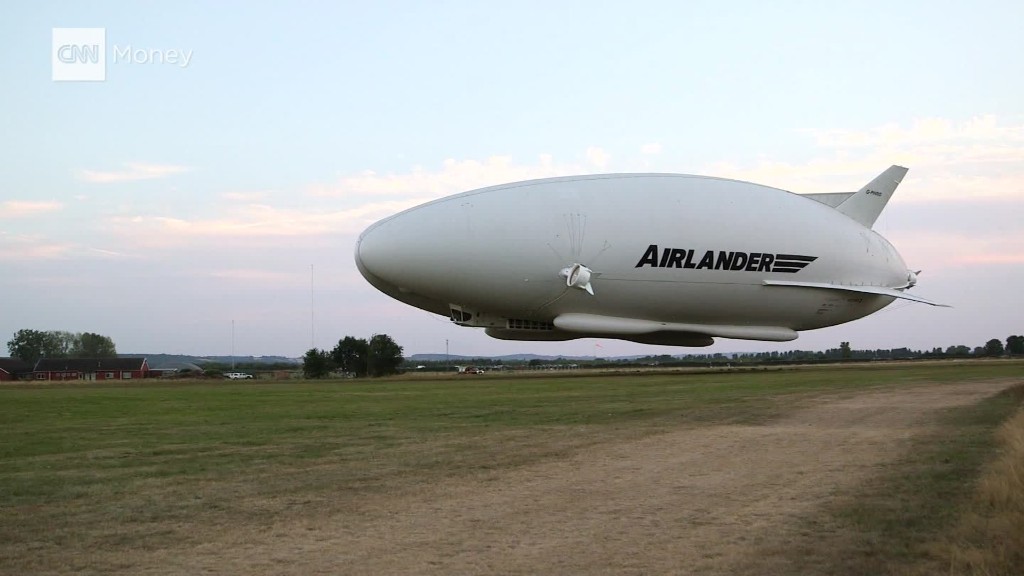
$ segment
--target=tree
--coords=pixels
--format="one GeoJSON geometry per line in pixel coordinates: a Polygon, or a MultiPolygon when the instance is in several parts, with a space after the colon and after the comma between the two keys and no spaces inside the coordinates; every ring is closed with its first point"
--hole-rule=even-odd
{"type": "Polygon", "coordinates": [[[378,377],[397,373],[398,367],[402,362],[403,348],[395,343],[391,337],[385,334],[378,334],[371,338],[368,348],[367,371],[371,376],[378,377]]]}
{"type": "Polygon", "coordinates": [[[971,352],[970,348],[964,345],[957,345],[955,346],[951,346],[946,349],[946,355],[951,356],[969,356],[971,352]]]}
{"type": "Polygon", "coordinates": [[[112,338],[94,333],[73,333],[66,331],[40,331],[28,329],[22,329],[17,332],[7,344],[10,355],[32,364],[42,357],[53,358],[113,358],[118,355],[112,338]]]}
{"type": "Polygon", "coordinates": [[[1006,346],[1006,352],[1011,355],[1024,355],[1024,336],[1020,335],[1015,335],[1007,337],[1006,346]]]}
{"type": "Polygon", "coordinates": [[[1004,353],[1004,349],[1002,341],[995,339],[991,339],[984,345],[984,355],[991,357],[1001,357],[1004,353]]]}
{"type": "Polygon", "coordinates": [[[46,357],[59,357],[63,358],[78,357],[74,353],[78,344],[80,335],[66,331],[48,331],[47,333],[52,340],[54,348],[46,357]]]}
{"type": "Polygon", "coordinates": [[[15,333],[7,345],[10,355],[28,363],[34,363],[42,357],[59,357],[61,345],[54,333],[28,329],[22,329],[15,333]]]}
{"type": "Polygon", "coordinates": [[[340,370],[360,377],[368,375],[376,377],[397,373],[399,367],[403,360],[402,355],[403,349],[394,342],[392,338],[385,334],[373,335],[370,341],[349,336],[341,339],[329,355],[340,370]]]}
{"type": "Polygon", "coordinates": [[[78,335],[76,345],[73,347],[71,356],[81,358],[113,358],[117,357],[116,348],[111,338],[95,333],[86,332],[78,335]]]}
{"type": "Polygon", "coordinates": [[[341,371],[359,376],[365,376],[367,373],[367,361],[369,345],[365,339],[358,339],[347,335],[345,338],[341,339],[331,352],[330,355],[334,363],[341,371]]]}
{"type": "Polygon", "coordinates": [[[312,348],[305,353],[303,360],[303,377],[312,379],[325,377],[331,372],[332,368],[331,356],[327,351],[312,348]]]}
{"type": "Polygon", "coordinates": [[[845,342],[841,342],[840,346],[841,358],[844,359],[850,359],[852,355],[851,347],[849,341],[845,342]]]}

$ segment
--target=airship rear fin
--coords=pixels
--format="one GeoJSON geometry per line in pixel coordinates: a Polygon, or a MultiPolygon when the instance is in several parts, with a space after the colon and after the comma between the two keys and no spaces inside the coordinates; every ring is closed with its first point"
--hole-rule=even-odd
{"type": "Polygon", "coordinates": [[[802,194],[800,195],[831,207],[835,208],[856,193],[854,192],[841,192],[839,193],[818,193],[802,194]]]}
{"type": "Polygon", "coordinates": [[[768,286],[779,286],[833,290],[879,295],[917,302],[939,307],[951,307],[948,305],[938,303],[909,293],[901,289],[890,288],[877,286],[860,286],[825,283],[773,280],[764,280],[763,283],[768,286]]]}
{"type": "Polygon", "coordinates": [[[907,172],[908,168],[893,165],[869,183],[840,204],[835,208],[840,212],[869,228],[873,225],[907,172]]]}

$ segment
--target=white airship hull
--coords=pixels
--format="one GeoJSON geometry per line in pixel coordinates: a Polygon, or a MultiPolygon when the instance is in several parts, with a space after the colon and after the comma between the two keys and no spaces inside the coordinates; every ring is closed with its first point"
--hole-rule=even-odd
{"type": "Polygon", "coordinates": [[[659,344],[705,346],[716,337],[778,341],[793,340],[799,331],[843,323],[868,315],[888,305],[908,287],[908,268],[890,243],[853,217],[816,200],[761,185],[722,179],[668,174],[621,174],[538,180],[476,190],[427,203],[378,222],[361,234],[356,250],[357,267],[372,285],[394,298],[468,326],[483,327],[495,338],[530,340],[562,340],[584,337],[607,337],[659,344]]]}

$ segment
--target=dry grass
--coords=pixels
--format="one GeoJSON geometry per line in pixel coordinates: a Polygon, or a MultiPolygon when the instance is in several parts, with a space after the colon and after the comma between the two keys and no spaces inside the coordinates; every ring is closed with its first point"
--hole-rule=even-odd
{"type": "Polygon", "coordinates": [[[986,468],[978,482],[974,498],[958,526],[946,543],[935,547],[938,554],[948,559],[949,573],[991,576],[998,575],[1018,575],[1024,572],[1024,408],[997,430],[996,439],[1000,446],[1000,456],[986,468]]]}

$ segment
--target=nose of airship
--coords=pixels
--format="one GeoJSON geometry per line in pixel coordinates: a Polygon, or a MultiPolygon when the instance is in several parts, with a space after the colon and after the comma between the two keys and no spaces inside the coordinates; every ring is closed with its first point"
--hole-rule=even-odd
{"type": "MultiPolygon", "coordinates": [[[[355,260],[359,270],[369,283],[391,297],[429,311],[447,315],[450,302],[468,306],[479,306],[488,299],[501,298],[503,303],[518,306],[535,306],[551,299],[566,280],[556,274],[563,264],[524,248],[524,241],[517,237],[510,238],[493,220],[472,220],[469,206],[455,206],[441,202],[416,207],[376,223],[364,231],[356,243],[355,260]],[[538,259],[541,263],[540,273],[535,273],[538,259]]],[[[578,285],[585,290],[585,281],[578,285]]]]}
{"type": "Polygon", "coordinates": [[[452,269],[443,247],[448,245],[441,236],[440,230],[431,218],[410,217],[407,213],[376,223],[362,233],[357,241],[355,249],[355,262],[360,272],[368,282],[382,292],[396,299],[431,312],[447,315],[452,285],[452,269]]]}
{"type": "Polygon", "coordinates": [[[437,234],[431,234],[429,229],[424,230],[424,222],[429,223],[426,219],[412,218],[404,213],[373,225],[360,235],[356,245],[355,258],[358,269],[369,282],[386,293],[418,291],[423,288],[423,279],[429,279],[438,266],[437,253],[431,241],[437,234]]]}
{"type": "Polygon", "coordinates": [[[355,251],[355,259],[358,270],[370,283],[381,288],[380,283],[385,283],[393,285],[395,278],[389,278],[390,272],[397,255],[393,245],[394,241],[388,238],[388,234],[380,229],[380,225],[374,225],[362,233],[357,241],[355,251]]]}

